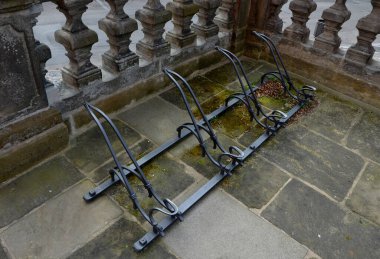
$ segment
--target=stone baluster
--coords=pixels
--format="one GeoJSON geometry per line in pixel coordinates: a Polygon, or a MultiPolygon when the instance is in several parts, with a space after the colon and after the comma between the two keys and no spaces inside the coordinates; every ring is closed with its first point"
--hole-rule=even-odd
{"type": "Polygon", "coordinates": [[[62,29],[55,32],[55,37],[56,41],[64,46],[67,51],[67,55],[69,59],[69,64],[62,69],[62,74],[63,80],[66,84],[77,87],[80,87],[100,78],[101,80],[101,73],[100,69],[93,65],[90,61],[92,55],[91,51],[92,45],[98,41],[98,37],[96,33],[88,28],[82,21],[82,15],[87,9],[87,5],[93,0],[79,0],[75,1],[67,0],[56,0],[54,1],[58,6],[58,10],[66,16],[66,22],[62,29]]]}
{"type": "Polygon", "coordinates": [[[341,39],[338,35],[338,33],[341,29],[342,24],[350,18],[351,12],[347,9],[346,5],[346,0],[336,0],[335,4],[323,11],[322,17],[325,23],[323,33],[318,36],[315,40],[314,44],[314,48],[322,50],[329,53],[336,53],[338,50],[341,43],[341,39]]]}
{"type": "Polygon", "coordinates": [[[46,70],[45,66],[47,61],[52,57],[50,48],[45,44],[38,41],[35,42],[36,46],[35,50],[36,54],[39,59],[40,63],[40,67],[44,83],[45,87],[49,87],[54,86],[54,84],[46,79],[46,75],[48,71],[46,70]]]}
{"type": "Polygon", "coordinates": [[[346,54],[345,59],[345,63],[351,67],[362,68],[366,66],[373,56],[375,52],[375,50],[372,44],[376,37],[380,32],[380,0],[372,0],[371,3],[373,7],[372,12],[368,15],[360,19],[357,24],[357,28],[359,32],[357,39],[357,43],[349,48],[346,54]]]}
{"type": "Polygon", "coordinates": [[[317,4],[312,0],[292,0],[289,7],[292,12],[292,24],[284,30],[284,36],[288,39],[293,40],[291,41],[306,43],[309,38],[310,30],[305,26],[308,20],[311,13],[316,10],[317,4]]]}
{"type": "Polygon", "coordinates": [[[127,68],[138,64],[138,56],[132,52],[129,48],[131,42],[130,38],[132,33],[138,29],[137,22],[126,14],[123,9],[124,6],[129,0],[106,0],[110,7],[110,11],[107,16],[99,21],[99,28],[105,32],[109,39],[110,49],[102,55],[103,67],[109,71],[117,73],[127,68]]]}
{"type": "Polygon", "coordinates": [[[136,47],[137,53],[140,57],[149,62],[151,62],[158,57],[170,54],[170,47],[169,43],[165,41],[163,37],[164,29],[165,24],[171,19],[171,14],[169,11],[165,10],[164,6],[160,3],[160,0],[148,0],[142,9],[138,10],[135,15],[137,19],[141,22],[143,28],[142,30],[144,34],[143,39],[138,42],[136,47]]]}
{"type": "Polygon", "coordinates": [[[194,23],[191,27],[197,36],[200,41],[204,43],[210,38],[217,36],[219,29],[217,25],[215,24],[213,20],[216,14],[216,11],[220,4],[220,0],[194,0],[194,3],[199,6],[199,11],[197,14],[198,19],[196,23],[194,23]]]}
{"type": "Polygon", "coordinates": [[[172,0],[174,1],[167,4],[167,10],[171,11],[172,15],[172,20],[174,27],[174,29],[166,34],[166,40],[169,41],[174,49],[181,49],[185,47],[193,45],[195,43],[196,35],[190,28],[192,22],[192,18],[198,10],[198,6],[193,3],[193,0],[172,0]]]}
{"type": "Polygon", "coordinates": [[[219,27],[219,31],[222,32],[231,32],[233,28],[234,20],[234,5],[236,2],[236,0],[222,0],[221,3],[220,7],[217,9],[215,18],[214,19],[215,25],[216,23],[219,27]]]}
{"type": "Polygon", "coordinates": [[[269,10],[267,22],[266,21],[265,28],[266,30],[272,33],[272,32],[278,34],[282,33],[283,22],[279,15],[281,11],[283,5],[289,1],[287,0],[271,0],[271,2],[269,6],[269,10]]]}

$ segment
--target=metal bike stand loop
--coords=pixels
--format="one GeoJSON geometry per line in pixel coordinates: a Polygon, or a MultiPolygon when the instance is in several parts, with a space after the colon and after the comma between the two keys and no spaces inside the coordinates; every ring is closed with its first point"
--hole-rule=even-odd
{"type": "Polygon", "coordinates": [[[129,196],[132,201],[134,209],[138,210],[145,220],[152,224],[152,230],[135,242],[134,247],[135,251],[141,251],[157,237],[164,235],[164,231],[175,222],[183,220],[183,215],[196,203],[225,178],[231,175],[233,170],[240,165],[250,156],[267,140],[277,132],[288,120],[310,100],[314,97],[315,88],[311,86],[304,86],[299,90],[293,84],[276,47],[269,37],[261,33],[253,32],[253,34],[263,41],[269,48],[276,65],[277,70],[266,73],[261,78],[261,84],[253,87],[248,78],[239,59],[232,52],[219,47],[215,48],[228,59],[233,67],[241,87],[241,91],[230,95],[223,105],[206,116],[192,88],[182,76],[171,70],[166,68],[162,71],[168,76],[180,93],[191,121],[180,125],[177,129],[178,135],[144,156],[137,160],[132,153],[120,132],[109,117],[102,110],[86,102],[85,107],[99,128],[106,142],[108,148],[115,163],[115,167],[110,170],[110,178],[85,194],[83,198],[88,202],[93,200],[114,184],[120,181],[128,191],[129,196]],[[219,172],[190,196],[182,204],[178,205],[168,199],[163,199],[155,192],[153,187],[144,174],[142,167],[186,138],[191,135],[195,136],[202,150],[202,155],[208,158],[215,166],[219,168],[219,172]],[[239,104],[243,104],[249,112],[251,121],[255,120],[259,125],[265,129],[264,133],[255,140],[243,151],[234,146],[229,146],[227,150],[219,140],[210,123],[214,119],[239,104]],[[265,81],[271,77],[277,79],[282,85],[284,94],[288,95],[297,102],[287,113],[276,110],[265,113],[257,97],[256,92],[265,81]],[[154,199],[161,208],[156,207],[150,208],[148,212],[142,207],[128,179],[130,175],[134,175],[143,183],[149,197],[154,199]],[[129,166],[122,165],[117,157],[107,133],[101,122],[99,117],[104,119],[121,143],[126,153],[132,162],[129,166]],[[201,130],[209,136],[212,143],[212,148],[219,150],[219,154],[215,157],[209,152],[209,148],[202,136],[201,130]],[[189,103],[186,91],[190,94],[190,98],[195,102],[195,106],[201,116],[201,120],[196,120],[189,103]],[[159,222],[155,221],[154,212],[159,212],[167,215],[159,222]]]}

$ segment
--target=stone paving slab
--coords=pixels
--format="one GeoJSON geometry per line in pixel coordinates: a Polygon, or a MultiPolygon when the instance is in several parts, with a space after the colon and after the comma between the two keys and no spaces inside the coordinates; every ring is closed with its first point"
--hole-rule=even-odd
{"type": "Polygon", "coordinates": [[[275,227],[248,210],[247,208],[220,190],[215,190],[206,197],[188,213],[184,215],[184,221],[173,226],[169,229],[167,235],[162,239],[173,252],[181,258],[263,258],[267,259],[272,258],[292,258],[290,259],[302,258],[306,255],[307,249],[275,227]]]}
{"type": "Polygon", "coordinates": [[[348,138],[347,145],[350,148],[358,150],[363,155],[379,163],[380,163],[380,119],[380,115],[370,112],[366,112],[363,116],[361,120],[354,126],[348,138]]]}
{"type": "Polygon", "coordinates": [[[0,245],[0,259],[7,259],[8,258],[5,252],[3,247],[0,245]]]}
{"type": "Polygon", "coordinates": [[[279,195],[263,212],[262,216],[283,230],[298,241],[311,249],[323,258],[380,258],[380,246],[375,244],[380,244],[380,228],[370,223],[363,218],[347,210],[342,209],[338,205],[317,192],[298,181],[292,180],[282,191],[279,195]]]}
{"type": "MultiPolygon", "coordinates": [[[[68,150],[65,154],[76,166],[84,172],[90,172],[96,168],[109,159],[111,155],[109,151],[105,141],[98,127],[94,127],[89,130],[75,138],[72,144],[74,146],[68,150]]],[[[127,145],[131,146],[141,139],[141,136],[135,131],[119,120],[113,120],[116,126],[126,141],[127,145]]],[[[104,127],[109,135],[109,136],[115,150],[117,152],[122,150],[122,145],[117,139],[116,135],[111,130],[109,126],[104,127]]]]}
{"type": "MultiPolygon", "coordinates": [[[[276,167],[259,157],[252,156],[241,166],[236,168],[233,172],[232,176],[225,179],[220,186],[229,193],[242,202],[247,206],[251,208],[260,208],[267,203],[273,197],[289,178],[286,174],[276,167]]],[[[201,157],[201,150],[199,146],[195,146],[192,148],[187,150],[187,152],[183,153],[181,159],[196,170],[198,172],[209,179],[219,172],[219,169],[209,161],[207,157],[201,157]]],[[[238,145],[232,140],[222,134],[218,134],[220,142],[225,144],[225,148],[231,145],[238,145]]],[[[214,157],[217,157],[218,151],[212,149],[212,142],[209,140],[205,143],[210,147],[210,151],[214,157]]]]}
{"type": "Polygon", "coordinates": [[[83,178],[83,175],[70,163],[63,157],[60,156],[49,161],[39,166],[0,189],[0,229],[13,221],[23,216],[33,209],[83,178]]]}
{"type": "Polygon", "coordinates": [[[309,128],[314,130],[319,133],[324,135],[335,141],[340,142],[345,136],[348,132],[350,128],[352,123],[359,115],[361,111],[358,107],[346,102],[341,101],[338,99],[330,96],[321,98],[321,102],[319,106],[313,113],[309,114],[302,119],[302,124],[309,128]]]}
{"type": "Polygon", "coordinates": [[[369,163],[359,181],[355,187],[353,192],[349,198],[346,202],[347,206],[357,213],[367,218],[380,225],[380,166],[373,163],[369,163]]]}
{"type": "MultiPolygon", "coordinates": [[[[205,77],[213,81],[221,84],[226,85],[237,80],[237,77],[234,69],[232,64],[231,63],[227,63],[227,64],[213,70],[205,74],[205,77]]],[[[259,66],[256,62],[250,61],[242,61],[243,68],[248,72],[254,68],[259,66]]]]}
{"type": "Polygon", "coordinates": [[[156,97],[133,108],[118,115],[118,117],[146,136],[151,140],[157,144],[161,144],[174,137],[177,135],[177,127],[186,122],[190,121],[186,112],[180,109],[174,105],[158,97],[156,97]]]}
{"type": "MultiPolygon", "coordinates": [[[[209,79],[202,76],[198,76],[188,81],[189,84],[192,88],[200,103],[202,103],[225,89],[219,84],[209,79]]],[[[161,94],[160,97],[172,103],[181,109],[186,110],[186,108],[181,95],[177,87],[174,87],[169,90],[161,94]]],[[[192,99],[190,94],[185,87],[183,89],[186,94],[186,96],[192,107],[195,107],[195,103],[192,99]]]]}
{"type": "Polygon", "coordinates": [[[94,202],[90,203],[86,203],[82,198],[83,194],[93,187],[90,181],[85,181],[66,191],[56,198],[49,201],[44,205],[4,231],[0,236],[5,246],[13,257],[18,258],[61,258],[71,254],[74,249],[89,241],[96,234],[118,218],[123,213],[118,207],[106,197],[101,197],[94,202]]]}
{"type": "MultiPolygon", "coordinates": [[[[98,183],[109,177],[110,177],[109,170],[115,167],[116,165],[110,154],[109,157],[112,160],[99,168],[95,170],[88,175],[90,179],[97,183],[98,183]]],[[[134,146],[130,149],[136,159],[138,159],[143,156],[154,148],[154,146],[152,142],[146,139],[143,139],[143,140],[134,146]]],[[[123,152],[122,154],[118,156],[119,161],[125,165],[127,165],[131,163],[131,161],[124,151],[123,152]]]]}
{"type": "Polygon", "coordinates": [[[162,259],[167,259],[176,258],[159,243],[161,242],[155,242],[146,248],[143,252],[137,253],[133,250],[133,243],[140,238],[145,232],[137,223],[126,219],[122,218],[97,237],[68,257],[70,259],[95,258],[119,258],[130,259],[145,258],[149,259],[153,258],[162,259]]]}
{"type": "Polygon", "coordinates": [[[330,195],[337,200],[343,200],[358,174],[361,170],[364,164],[363,158],[331,141],[330,141],[311,132],[300,125],[294,124],[283,129],[262,148],[259,153],[269,160],[275,163],[289,172],[316,186],[330,195]]]}
{"type": "MultiPolygon", "coordinates": [[[[163,198],[168,198],[172,200],[193,183],[194,179],[186,173],[186,169],[184,165],[172,159],[165,155],[164,155],[157,158],[147,165],[142,168],[147,178],[151,183],[156,192],[163,198]]],[[[139,212],[133,209],[133,205],[125,186],[119,185],[110,189],[108,192],[121,206],[128,210],[129,213],[133,215],[142,222],[146,222],[145,221],[139,212]]],[[[137,195],[139,201],[144,209],[149,209],[153,207],[161,207],[153,198],[149,198],[146,190],[141,182],[133,176],[130,181],[132,186],[137,195]]]]}

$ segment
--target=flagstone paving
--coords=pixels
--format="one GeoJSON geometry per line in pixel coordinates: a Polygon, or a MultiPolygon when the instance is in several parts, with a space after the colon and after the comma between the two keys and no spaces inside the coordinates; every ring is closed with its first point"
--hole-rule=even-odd
{"type": "Polygon", "coordinates": [[[380,234],[379,227],[350,211],[340,208],[340,206],[309,187],[296,180],[292,180],[262,214],[262,216],[282,229],[294,238],[305,245],[310,248],[323,258],[380,258],[380,234]]]}
{"type": "Polygon", "coordinates": [[[346,203],[348,207],[352,209],[355,212],[367,218],[380,225],[380,208],[379,204],[380,198],[380,165],[370,162],[367,166],[353,192],[350,196],[346,203]]]}
{"type": "MultiPolygon", "coordinates": [[[[133,251],[133,244],[150,227],[133,208],[126,189],[120,184],[112,187],[101,197],[91,202],[83,202],[82,195],[109,176],[109,170],[115,166],[98,127],[89,128],[79,135],[71,137],[70,147],[21,176],[0,186],[0,258],[233,258],[299,258],[308,259],[319,256],[323,258],[380,258],[380,180],[380,115],[319,90],[317,96],[319,106],[282,128],[279,133],[272,137],[250,158],[240,166],[213,191],[184,216],[184,222],[174,224],[163,238],[159,238],[147,249],[139,253],[133,251]]],[[[176,127],[190,119],[176,88],[171,88],[157,95],[151,96],[116,114],[113,119],[137,159],[177,134],[176,127]]],[[[191,137],[141,168],[160,196],[182,202],[211,177],[220,172],[207,158],[201,156],[201,151],[195,138],[191,137]]],[[[206,113],[218,108],[231,93],[240,89],[231,65],[227,64],[189,80],[206,113]]],[[[213,120],[211,124],[224,148],[234,145],[242,149],[265,131],[255,121],[251,121],[243,105],[237,107],[213,120]]],[[[243,65],[247,70],[249,79],[255,84],[263,74],[274,68],[270,64],[244,59],[243,65]]],[[[144,209],[154,205],[141,182],[130,176],[131,182],[144,209]]],[[[266,106],[265,111],[276,109],[289,110],[291,102],[261,97],[260,101],[266,106]]],[[[130,163],[115,135],[111,133],[111,141],[120,160],[126,164],[130,163]]],[[[208,134],[202,133],[211,154],[216,158],[221,152],[213,149],[208,134]]],[[[191,108],[199,119],[199,114],[191,101],[191,108]]],[[[299,80],[292,80],[298,87],[304,84],[299,80]]]]}

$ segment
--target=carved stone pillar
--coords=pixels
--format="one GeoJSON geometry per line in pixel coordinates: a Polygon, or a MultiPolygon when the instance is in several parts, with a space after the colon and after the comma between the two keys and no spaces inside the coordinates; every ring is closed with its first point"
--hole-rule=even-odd
{"type": "Polygon", "coordinates": [[[305,26],[308,20],[311,13],[316,10],[317,4],[312,0],[292,0],[289,7],[293,14],[291,20],[292,18],[292,24],[284,30],[284,36],[291,40],[298,42],[306,43],[309,38],[310,30],[305,26]]]}
{"type": "Polygon", "coordinates": [[[52,57],[50,48],[45,44],[42,43],[38,41],[36,41],[36,46],[35,51],[37,56],[38,56],[40,63],[40,67],[44,83],[45,87],[55,86],[51,82],[47,80],[45,76],[46,76],[47,72],[48,72],[45,67],[46,62],[52,57]]]}
{"type": "Polygon", "coordinates": [[[368,15],[362,18],[358,21],[357,28],[359,32],[357,39],[357,43],[349,48],[347,52],[345,57],[345,61],[346,65],[352,65],[361,68],[363,68],[370,60],[373,57],[375,50],[372,44],[376,37],[380,32],[380,0],[372,0],[371,2],[373,7],[372,12],[368,15]]]}
{"type": "Polygon", "coordinates": [[[346,0],[336,0],[335,4],[330,7],[323,12],[322,17],[324,20],[325,24],[323,33],[318,36],[315,40],[314,44],[314,48],[322,50],[329,53],[336,53],[338,50],[341,43],[341,39],[338,35],[338,33],[341,29],[342,24],[350,18],[351,12],[347,9],[346,5],[346,0]]]}
{"type": "Polygon", "coordinates": [[[218,26],[213,22],[213,20],[216,14],[216,11],[220,4],[221,0],[194,0],[194,3],[199,6],[199,12],[197,13],[198,21],[192,25],[192,28],[200,40],[207,41],[207,39],[213,37],[217,35],[219,30],[218,26]]]}
{"type": "Polygon", "coordinates": [[[265,25],[265,29],[270,32],[273,33],[271,32],[278,34],[282,33],[283,22],[279,15],[281,11],[283,5],[289,1],[287,0],[271,0],[271,2],[269,6],[268,19],[265,25]]]}
{"type": "Polygon", "coordinates": [[[56,0],[54,1],[58,6],[58,10],[66,16],[66,22],[62,29],[55,32],[55,37],[56,41],[64,46],[67,51],[67,55],[70,61],[62,70],[62,74],[63,80],[66,84],[78,87],[85,85],[94,80],[101,79],[101,73],[100,69],[93,65],[90,61],[92,55],[91,51],[92,45],[98,41],[98,37],[96,33],[88,28],[82,21],[82,15],[87,9],[86,5],[93,0],[79,0],[75,1],[67,0],[56,0]]]}
{"type": "Polygon", "coordinates": [[[220,7],[217,9],[215,18],[214,19],[215,25],[216,23],[219,27],[219,31],[224,32],[231,32],[233,28],[234,20],[234,5],[236,2],[236,0],[222,0],[221,3],[220,7]]]}
{"type": "Polygon", "coordinates": [[[151,62],[156,58],[170,53],[170,45],[166,42],[162,36],[164,32],[164,27],[167,21],[171,20],[171,14],[169,11],[165,10],[164,6],[160,3],[160,0],[148,0],[142,9],[138,10],[135,15],[137,19],[141,22],[143,28],[144,38],[137,43],[136,49],[139,56],[147,61],[151,62]]]}
{"type": "Polygon", "coordinates": [[[193,0],[172,0],[174,1],[167,4],[167,8],[172,14],[172,20],[174,27],[174,29],[166,34],[166,40],[170,42],[173,48],[181,49],[187,46],[189,46],[195,43],[196,35],[190,28],[192,22],[192,18],[198,10],[198,6],[193,3],[193,0]]]}
{"type": "Polygon", "coordinates": [[[0,1],[0,98],[0,125],[17,117],[28,114],[42,108],[46,108],[48,104],[40,67],[40,59],[35,51],[36,43],[32,27],[36,24],[36,17],[41,13],[42,9],[41,4],[34,4],[34,0],[10,1],[0,1]]]}
{"type": "Polygon", "coordinates": [[[109,38],[108,42],[110,45],[110,49],[102,55],[103,67],[108,70],[116,73],[134,65],[138,64],[138,56],[132,52],[129,48],[131,42],[130,38],[132,33],[138,29],[137,22],[126,14],[123,9],[124,6],[129,0],[106,0],[111,9],[107,16],[99,21],[99,28],[105,32],[109,38]]]}

